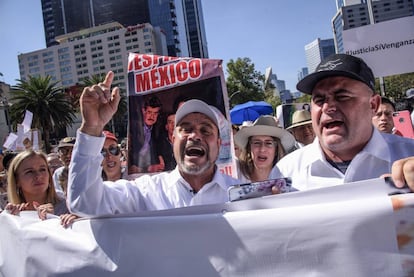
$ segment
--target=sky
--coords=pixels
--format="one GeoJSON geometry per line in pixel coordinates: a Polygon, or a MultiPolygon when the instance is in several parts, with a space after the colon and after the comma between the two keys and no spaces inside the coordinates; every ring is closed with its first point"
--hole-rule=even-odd
{"type": "MultiPolygon", "coordinates": [[[[275,0],[202,0],[202,5],[207,39],[209,58],[222,59],[224,68],[230,59],[245,58],[250,58],[256,70],[264,74],[267,67],[271,66],[273,72],[281,80],[285,80],[287,88],[294,92],[297,81],[297,76],[300,69],[306,66],[304,46],[318,38],[324,39],[333,38],[331,26],[331,20],[336,11],[336,0],[305,0],[297,1],[275,0]]],[[[45,48],[45,41],[40,0],[0,0],[0,71],[3,75],[0,80],[11,85],[17,84],[15,80],[20,78],[17,55],[21,53],[26,53],[45,48]]]]}

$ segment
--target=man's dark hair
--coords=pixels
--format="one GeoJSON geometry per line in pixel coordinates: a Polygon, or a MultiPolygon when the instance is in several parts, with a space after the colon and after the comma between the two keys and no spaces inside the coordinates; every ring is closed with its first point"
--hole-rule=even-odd
{"type": "Polygon", "coordinates": [[[381,97],[381,104],[387,104],[391,105],[394,110],[395,112],[396,110],[396,106],[390,99],[385,97],[381,97]]]}
{"type": "Polygon", "coordinates": [[[154,96],[153,96],[149,98],[145,101],[144,106],[144,108],[151,107],[155,108],[157,107],[161,108],[162,106],[162,104],[158,97],[154,96]]]}

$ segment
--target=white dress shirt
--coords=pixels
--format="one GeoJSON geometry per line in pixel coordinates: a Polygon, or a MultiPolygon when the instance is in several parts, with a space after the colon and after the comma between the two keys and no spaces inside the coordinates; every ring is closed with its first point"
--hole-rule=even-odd
{"type": "Polygon", "coordinates": [[[71,211],[83,216],[128,213],[143,211],[168,209],[195,205],[223,203],[228,201],[227,187],[241,182],[216,170],[212,181],[204,185],[198,192],[194,193],[191,187],[181,176],[177,168],[169,173],[165,172],[151,176],[145,175],[131,181],[123,179],[118,180],[114,182],[101,180],[101,165],[103,158],[100,152],[106,137],[96,137],[87,135],[78,131],[69,169],[68,196],[68,201],[71,211]]]}
{"type": "Polygon", "coordinates": [[[64,166],[60,166],[62,167],[57,168],[53,174],[52,176],[54,184],[55,190],[59,195],[64,195],[64,192],[62,186],[60,185],[59,178],[63,171],[65,167],[64,166]]]}
{"type": "Polygon", "coordinates": [[[291,153],[280,160],[273,169],[270,175],[271,178],[284,177],[292,177],[292,186],[299,190],[305,190],[332,186],[379,177],[383,174],[391,172],[391,167],[393,162],[399,159],[414,156],[414,140],[394,135],[381,133],[374,128],[373,135],[368,143],[352,160],[344,174],[327,161],[320,147],[318,138],[315,138],[314,142],[306,146],[291,153]]]}

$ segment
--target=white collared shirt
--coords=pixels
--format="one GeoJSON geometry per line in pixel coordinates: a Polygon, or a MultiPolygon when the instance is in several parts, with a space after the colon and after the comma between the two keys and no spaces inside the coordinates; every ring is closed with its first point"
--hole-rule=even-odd
{"type": "Polygon", "coordinates": [[[69,169],[68,200],[72,212],[83,216],[125,213],[176,208],[197,205],[223,203],[228,201],[227,187],[241,182],[216,170],[212,181],[204,185],[197,193],[193,193],[191,187],[181,176],[177,168],[169,173],[165,172],[151,176],[145,175],[130,181],[121,179],[114,182],[101,180],[101,165],[103,158],[100,152],[106,137],[95,137],[84,134],[78,131],[69,169]]]}
{"type": "Polygon", "coordinates": [[[306,146],[291,153],[280,160],[273,169],[269,178],[286,177],[292,177],[292,186],[299,190],[305,190],[332,186],[379,177],[383,174],[391,172],[391,167],[393,162],[399,159],[414,156],[414,140],[394,135],[381,133],[374,128],[373,134],[367,145],[356,155],[349,165],[345,174],[334,167],[327,161],[320,147],[318,138],[315,138],[314,142],[306,146]]]}

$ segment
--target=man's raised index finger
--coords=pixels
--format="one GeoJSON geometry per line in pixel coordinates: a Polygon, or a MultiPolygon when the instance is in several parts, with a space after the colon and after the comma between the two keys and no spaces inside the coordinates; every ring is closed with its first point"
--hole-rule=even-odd
{"type": "Polygon", "coordinates": [[[110,88],[113,81],[114,75],[115,74],[111,71],[110,70],[107,74],[103,83],[104,85],[105,86],[109,88],[110,88]]]}

